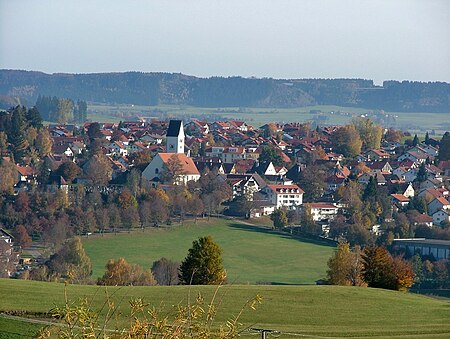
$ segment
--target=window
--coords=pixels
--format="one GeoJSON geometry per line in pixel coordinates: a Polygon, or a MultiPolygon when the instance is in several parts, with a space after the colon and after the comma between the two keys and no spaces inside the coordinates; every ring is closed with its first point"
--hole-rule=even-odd
{"type": "Polygon", "coordinates": [[[158,174],[159,173],[159,169],[157,168],[155,168],[155,174],[158,174]]]}

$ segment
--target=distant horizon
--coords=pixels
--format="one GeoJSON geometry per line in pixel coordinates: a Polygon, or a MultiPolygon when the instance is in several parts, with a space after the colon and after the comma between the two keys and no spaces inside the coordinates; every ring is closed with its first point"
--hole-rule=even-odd
{"type": "Polygon", "coordinates": [[[382,86],[384,82],[390,81],[405,82],[430,83],[441,83],[450,84],[450,81],[432,80],[397,79],[392,78],[384,79],[381,83],[377,83],[374,79],[358,77],[307,77],[289,78],[265,76],[261,77],[257,76],[229,75],[218,75],[202,76],[180,72],[158,71],[142,71],[138,70],[116,71],[71,72],[48,72],[39,70],[27,69],[21,69],[1,68],[0,71],[17,71],[41,73],[48,75],[56,75],[60,74],[75,75],[104,74],[117,74],[132,73],[155,74],[179,74],[195,78],[206,79],[219,77],[220,78],[230,78],[237,77],[247,79],[262,79],[285,80],[360,80],[373,81],[375,86],[382,86]]]}
{"type": "Polygon", "coordinates": [[[18,0],[14,1],[0,0],[0,68],[9,69],[39,70],[48,74],[60,73],[79,74],[125,72],[131,69],[147,72],[155,70],[165,73],[192,74],[197,77],[232,76],[284,79],[372,79],[378,86],[385,80],[429,82],[450,82],[450,0],[301,0],[214,0],[185,1],[181,0],[135,0],[131,1],[83,0],[18,0]]]}

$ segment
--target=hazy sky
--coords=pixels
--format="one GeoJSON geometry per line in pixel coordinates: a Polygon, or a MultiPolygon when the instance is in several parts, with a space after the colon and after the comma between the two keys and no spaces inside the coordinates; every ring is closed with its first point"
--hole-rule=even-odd
{"type": "Polygon", "coordinates": [[[58,72],[83,73],[114,71],[177,72],[198,76],[231,75],[284,78],[320,78],[353,77],[373,79],[378,83],[386,79],[433,81],[450,81],[450,0],[378,0],[374,1],[324,0],[255,0],[251,1],[179,0],[146,1],[140,0],[115,1],[75,0],[0,0],[0,68],[37,70],[49,73],[58,72]]]}

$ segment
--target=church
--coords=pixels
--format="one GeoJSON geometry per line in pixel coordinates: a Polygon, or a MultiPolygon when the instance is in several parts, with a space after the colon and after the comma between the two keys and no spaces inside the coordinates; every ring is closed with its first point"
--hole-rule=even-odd
{"type": "Polygon", "coordinates": [[[168,130],[166,136],[166,153],[158,153],[152,160],[142,173],[142,177],[152,182],[157,183],[162,181],[163,174],[167,169],[167,164],[171,161],[177,161],[181,167],[181,174],[177,179],[177,183],[186,183],[191,180],[196,181],[200,179],[200,174],[192,159],[185,154],[184,151],[185,137],[183,123],[181,120],[170,120],[168,130]]]}

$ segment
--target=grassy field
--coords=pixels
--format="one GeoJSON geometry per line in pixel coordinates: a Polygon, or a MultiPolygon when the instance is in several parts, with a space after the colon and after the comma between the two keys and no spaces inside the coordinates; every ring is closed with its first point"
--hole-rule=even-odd
{"type": "MultiPolygon", "coordinates": [[[[243,326],[276,330],[281,332],[280,338],[290,338],[323,336],[332,337],[369,337],[386,338],[390,337],[413,338],[448,338],[450,334],[450,305],[445,302],[417,295],[377,289],[331,286],[254,286],[229,285],[220,287],[218,295],[218,311],[217,322],[221,323],[238,313],[245,301],[257,294],[262,295],[263,300],[256,310],[246,311],[241,319],[243,326]]],[[[10,311],[46,312],[56,305],[63,305],[64,284],[0,279],[0,289],[2,293],[0,300],[0,312],[10,311]]],[[[118,317],[110,326],[126,324],[124,319],[128,312],[128,301],[133,297],[142,297],[147,302],[168,315],[174,308],[170,305],[186,304],[187,296],[201,292],[207,303],[216,289],[212,286],[182,286],[156,287],[109,287],[108,291],[119,308],[118,317]]],[[[70,299],[75,301],[79,298],[86,298],[91,301],[94,309],[100,310],[105,300],[105,287],[69,285],[67,291],[70,299]]],[[[20,323],[0,320],[0,336],[7,338],[5,331],[19,333],[29,326],[20,323]]],[[[242,337],[254,338],[258,336],[247,334],[242,337]]]]}
{"type": "MultiPolygon", "coordinates": [[[[88,109],[88,118],[94,121],[112,121],[117,122],[131,117],[140,116],[149,117],[154,116],[160,113],[175,117],[182,115],[186,115],[215,114],[227,118],[243,120],[257,127],[269,122],[304,122],[313,120],[316,114],[311,111],[320,110],[325,118],[325,122],[320,122],[321,125],[340,125],[349,123],[352,117],[369,113],[374,110],[359,108],[334,106],[328,105],[310,106],[295,108],[249,108],[231,107],[215,108],[168,105],[148,106],[126,105],[113,105],[89,104],[88,109]]],[[[440,137],[445,131],[450,129],[450,113],[430,113],[414,112],[410,113],[400,112],[385,112],[396,117],[396,125],[392,127],[401,128],[422,135],[427,131],[435,130],[436,134],[440,137]]]]}
{"type": "Polygon", "coordinates": [[[123,257],[129,262],[139,264],[146,268],[150,268],[153,262],[164,257],[180,262],[186,255],[193,242],[201,236],[211,235],[223,250],[224,265],[227,272],[229,282],[243,284],[247,283],[254,284],[258,282],[288,284],[310,284],[326,276],[326,262],[333,252],[333,247],[297,240],[287,236],[274,233],[269,230],[246,225],[233,220],[213,219],[208,223],[206,219],[198,224],[188,224],[184,226],[175,226],[169,229],[148,229],[144,232],[139,231],[129,234],[124,233],[116,235],[95,236],[83,240],[84,247],[93,262],[94,278],[103,275],[108,260],[123,257]]]}

